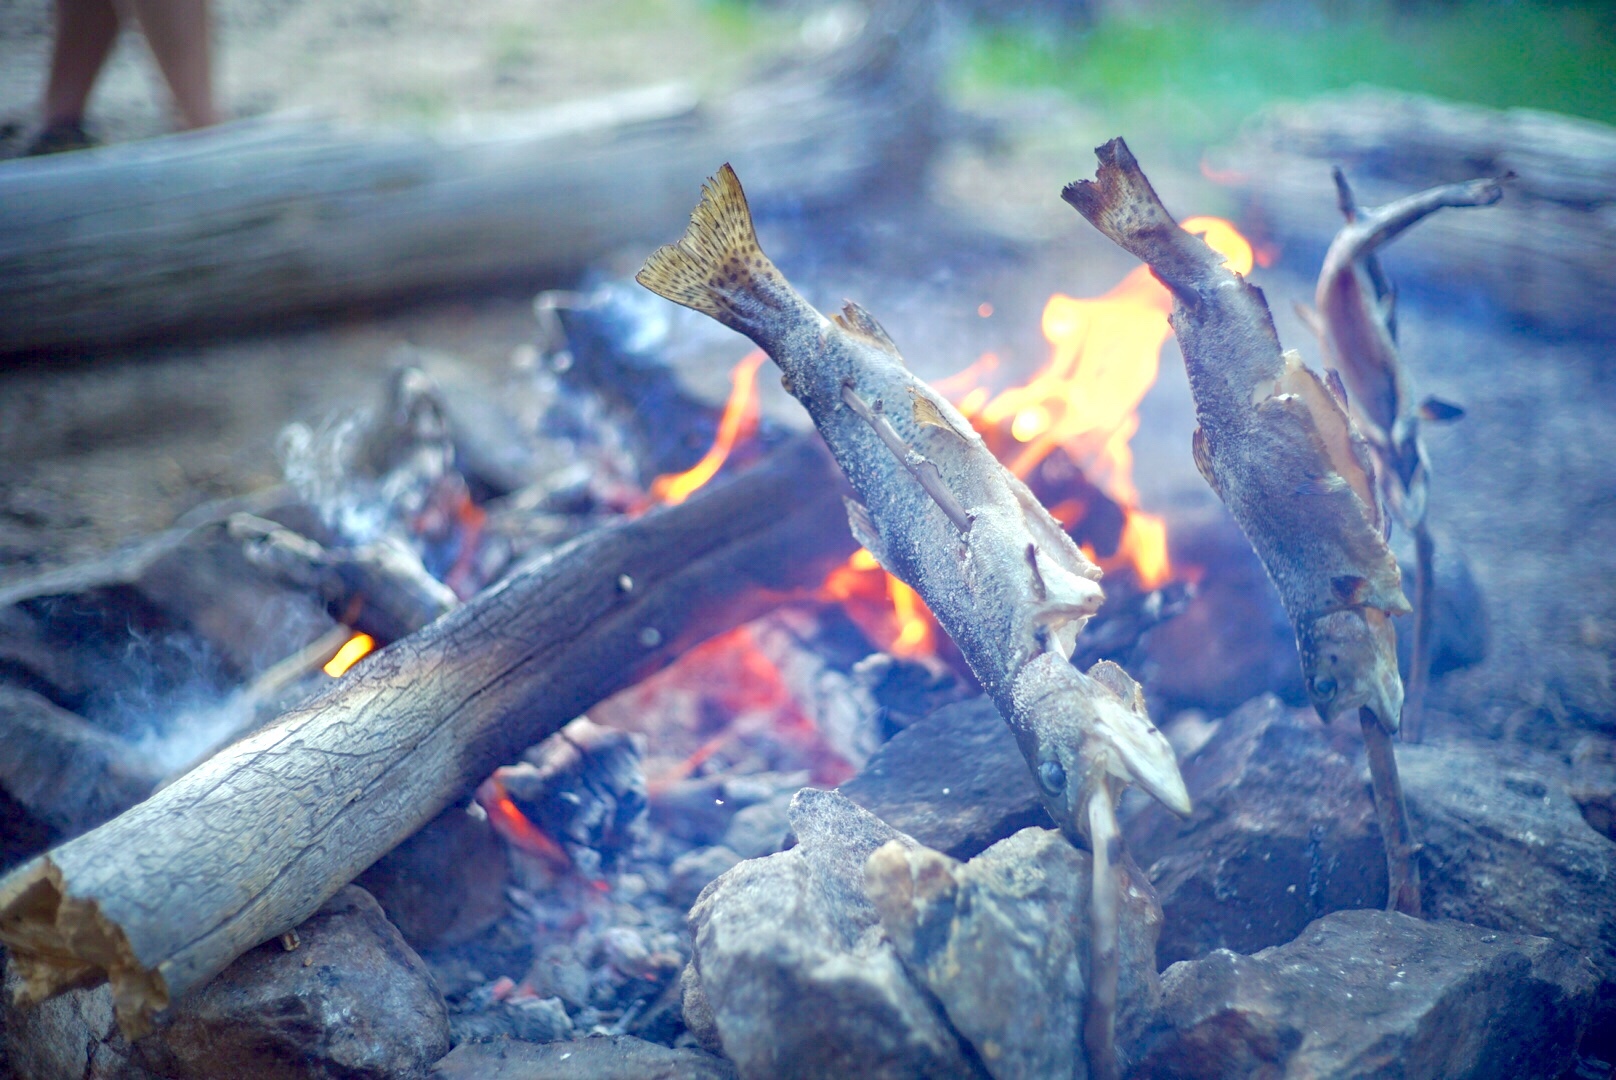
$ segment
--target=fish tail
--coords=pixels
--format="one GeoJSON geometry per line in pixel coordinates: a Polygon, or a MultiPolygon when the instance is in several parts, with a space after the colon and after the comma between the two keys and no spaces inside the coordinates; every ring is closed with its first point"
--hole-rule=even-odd
{"type": "Polygon", "coordinates": [[[760,249],[745,194],[733,169],[727,163],[704,185],[702,197],[681,240],[653,251],[635,279],[646,288],[674,302],[703,313],[744,334],[767,349],[769,333],[779,314],[806,304],[760,249]]]}

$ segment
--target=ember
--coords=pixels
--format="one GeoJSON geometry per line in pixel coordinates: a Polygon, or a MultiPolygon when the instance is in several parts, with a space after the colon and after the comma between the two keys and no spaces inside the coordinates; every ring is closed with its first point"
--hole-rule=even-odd
{"type": "Polygon", "coordinates": [[[371,635],[364,633],[355,633],[322,668],[326,675],[336,678],[343,675],[375,648],[375,640],[371,635]]]}

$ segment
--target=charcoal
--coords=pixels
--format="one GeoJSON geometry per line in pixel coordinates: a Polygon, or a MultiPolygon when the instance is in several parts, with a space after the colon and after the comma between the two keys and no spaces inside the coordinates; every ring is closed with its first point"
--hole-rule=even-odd
{"type": "Polygon", "coordinates": [[[1011,731],[988,698],[980,697],[941,708],[903,730],[882,746],[859,774],[839,788],[847,798],[925,845],[959,859],[969,858],[1024,827],[1051,825],[1011,731]]]}
{"type": "MultiPolygon", "coordinates": [[[[929,849],[888,845],[878,850],[867,865],[867,884],[885,929],[909,971],[941,1002],[952,1024],[971,1042],[987,1072],[995,1078],[1087,1078],[1081,1031],[1087,981],[1091,857],[1051,830],[1029,828],[997,843],[965,864],[929,849]]],[[[1153,1016],[1160,994],[1156,972],[1155,944],[1163,915],[1138,868],[1123,864],[1118,1037],[1125,1047],[1153,1016]]]]}
{"type": "Polygon", "coordinates": [[[413,947],[421,949],[453,945],[468,941],[493,924],[507,909],[504,893],[507,872],[506,856],[485,815],[472,813],[466,806],[456,805],[444,812],[365,871],[355,882],[373,895],[389,919],[413,947]]]}
{"type": "Polygon", "coordinates": [[[1408,1080],[1549,1080],[1570,1066],[1589,1017],[1599,977],[1588,961],[1566,947],[1540,937],[1500,933],[1454,921],[1422,921],[1387,911],[1352,911],[1331,914],[1309,925],[1295,941],[1248,956],[1223,950],[1169,967],[1162,980],[1164,999],[1158,1022],[1144,1041],[1133,1077],[1181,1080],[1292,1076],[1330,1079],[1393,1075],[1408,1080]]]}
{"type": "Polygon", "coordinates": [[[810,775],[805,769],[786,773],[714,774],[687,779],[664,785],[651,798],[650,818],[654,825],[672,837],[699,845],[710,845],[722,842],[734,817],[743,810],[784,796],[787,802],[794,793],[808,783],[810,775]]]}
{"type": "Polygon", "coordinates": [[[852,668],[853,677],[866,687],[880,709],[882,724],[891,731],[901,730],[948,704],[964,699],[971,693],[966,684],[950,668],[939,662],[897,657],[887,653],[874,653],[858,661],[852,668]]]}
{"type": "Polygon", "coordinates": [[[508,1040],[462,1044],[435,1065],[433,1080],[651,1080],[733,1080],[734,1070],[720,1058],[698,1050],[671,1048],[629,1036],[610,1036],[541,1045],[508,1040]]]}
{"type": "Polygon", "coordinates": [[[547,1043],[568,1040],[573,1036],[574,1026],[565,1006],[558,997],[527,997],[495,1003],[489,1007],[456,1014],[450,1017],[451,1040],[456,1046],[509,1039],[515,1039],[527,1043],[547,1043]]]}
{"type": "Polygon", "coordinates": [[[640,768],[640,752],[632,736],[578,718],[550,738],[527,751],[521,764],[496,770],[495,775],[519,810],[543,831],[561,840],[576,860],[582,852],[598,853],[609,865],[613,857],[632,846],[647,807],[645,780],[640,768]]]}
{"type": "MultiPolygon", "coordinates": [[[[1435,605],[1432,627],[1431,675],[1435,677],[1479,664],[1486,658],[1491,640],[1491,629],[1485,599],[1464,555],[1444,536],[1437,539],[1435,566],[1435,605]]],[[[1413,634],[1413,615],[1395,618],[1399,664],[1406,677],[1411,665],[1413,634]]],[[[1411,592],[1416,578],[1413,562],[1400,563],[1403,580],[1411,592]]]]}
{"type": "Polygon", "coordinates": [[[296,930],[296,948],[289,950],[277,938],[239,957],[229,968],[183,1001],[139,1046],[142,1064],[162,1076],[178,1078],[339,1078],[353,1080],[421,1075],[450,1048],[449,1027],[445,1005],[424,963],[387,921],[377,901],[359,887],[343,888],[296,930]]]}
{"type": "Polygon", "coordinates": [[[879,927],[877,912],[864,890],[864,865],[872,851],[890,841],[913,843],[839,794],[806,789],[795,796],[790,818],[798,843],[791,850],[737,865],[708,887],[690,914],[698,995],[687,992],[687,1022],[699,1038],[716,1036],[741,1077],[965,1077],[978,1075],[934,1001],[912,983],[879,927]]]}
{"type": "Polygon", "coordinates": [[[742,860],[742,856],[727,846],[716,845],[692,850],[676,859],[670,868],[668,895],[674,903],[686,908],[693,904],[708,884],[742,860]]]}

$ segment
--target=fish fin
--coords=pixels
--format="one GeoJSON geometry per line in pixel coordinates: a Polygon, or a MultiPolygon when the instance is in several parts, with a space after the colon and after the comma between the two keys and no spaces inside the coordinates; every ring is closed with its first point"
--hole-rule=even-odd
{"type": "Polygon", "coordinates": [[[912,386],[908,388],[913,400],[913,419],[918,426],[939,428],[950,433],[963,440],[968,438],[947,417],[937,403],[917,387],[912,386]]]}
{"type": "Polygon", "coordinates": [[[841,312],[833,316],[833,321],[842,329],[853,336],[861,338],[878,348],[889,353],[901,362],[902,358],[896,345],[884,329],[869,312],[853,301],[846,300],[841,312]]]}
{"type": "Polygon", "coordinates": [[[1347,222],[1351,223],[1356,221],[1358,217],[1358,209],[1355,196],[1341,166],[1335,164],[1332,168],[1332,177],[1337,190],[1338,208],[1347,222]]]}
{"type": "Polygon", "coordinates": [[[703,313],[736,330],[753,335],[759,309],[784,307],[796,295],[759,247],[745,195],[731,166],[726,164],[703,186],[703,195],[681,240],[654,250],[636,276],[637,282],[660,296],[703,313]]]}
{"type": "Polygon", "coordinates": [[[1299,300],[1292,305],[1297,316],[1314,335],[1323,338],[1325,331],[1323,320],[1318,311],[1313,307],[1299,300]]]}
{"type": "Polygon", "coordinates": [[[1192,452],[1194,461],[1199,471],[1207,483],[1218,496],[1222,498],[1221,492],[1213,470],[1212,457],[1203,431],[1198,425],[1194,431],[1192,438],[1192,452]]]}
{"type": "Polygon", "coordinates": [[[1338,370],[1334,368],[1326,368],[1326,386],[1344,410],[1349,408],[1348,395],[1341,376],[1338,370]]]}
{"type": "Polygon", "coordinates": [[[885,547],[872,516],[864,505],[845,495],[843,499],[851,533],[856,541],[873,555],[883,568],[891,572],[886,555],[885,547]]]}
{"type": "Polygon", "coordinates": [[[1419,413],[1422,419],[1431,422],[1449,422],[1461,419],[1465,416],[1465,408],[1432,396],[1427,398],[1419,405],[1419,413]]]}

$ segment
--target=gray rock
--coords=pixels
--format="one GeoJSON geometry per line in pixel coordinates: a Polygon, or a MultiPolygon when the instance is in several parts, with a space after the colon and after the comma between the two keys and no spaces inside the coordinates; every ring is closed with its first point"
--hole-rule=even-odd
{"type": "Polygon", "coordinates": [[[1305,1077],[1315,1080],[1396,1076],[1405,1080],[1533,1080],[1558,1076],[1571,1063],[1590,1013],[1598,977],[1589,962],[1564,946],[1542,938],[1498,933],[1455,922],[1425,922],[1389,912],[1356,911],[1336,913],[1314,922],[1295,942],[1247,957],[1219,949],[1201,960],[1173,965],[1163,977],[1163,1008],[1132,1077],[1177,1080],[1247,1077],[1305,1077]]]}
{"type": "MultiPolygon", "coordinates": [[[[1165,961],[1195,958],[1217,947],[1249,952],[1290,941],[1310,917],[1350,908],[1380,908],[1385,900],[1385,867],[1363,757],[1355,733],[1328,730],[1307,710],[1286,710],[1270,699],[1252,703],[1226,718],[1216,736],[1184,769],[1196,812],[1186,823],[1149,806],[1128,823],[1125,835],[1158,889],[1166,919],[1159,955],[1165,961]]],[[[1590,827],[1568,793],[1564,762],[1519,746],[1479,740],[1398,746],[1397,756],[1417,842],[1426,915],[1560,941],[1592,959],[1603,981],[1589,1049],[1608,1056],[1616,1046],[1616,845],[1590,827]]]]}
{"type": "Polygon", "coordinates": [[[1485,742],[1448,742],[1398,748],[1399,763],[1421,851],[1426,916],[1456,919],[1498,930],[1543,936],[1563,943],[1590,957],[1603,979],[1589,1047],[1610,1061],[1616,1054],[1616,843],[1592,830],[1566,790],[1567,777],[1559,760],[1520,748],[1485,742]]]}
{"type": "Polygon", "coordinates": [[[963,1077],[978,1076],[935,1002],[913,984],[879,926],[877,912],[864,890],[864,865],[872,851],[891,840],[914,843],[835,792],[804,790],[793,800],[790,817],[798,846],[766,858],[740,863],[708,886],[690,913],[694,950],[692,962],[700,993],[685,1011],[693,1029],[708,1023],[742,1078],[853,1076],[883,1078],[963,1077]]]}
{"type": "Polygon", "coordinates": [[[718,846],[699,848],[679,856],[670,866],[667,894],[671,902],[688,909],[709,883],[742,860],[741,856],[726,846],[718,846]]]}
{"type": "Polygon", "coordinates": [[[1578,741],[1571,753],[1572,766],[1569,791],[1589,825],[1607,838],[1616,839],[1616,739],[1589,734],[1578,741]]]}
{"type": "Polygon", "coordinates": [[[1294,710],[1269,695],[1251,701],[1222,720],[1213,739],[1182,768],[1195,810],[1183,820],[1152,803],[1125,824],[1128,851],[1148,870],[1166,916],[1157,957],[1164,966],[1221,948],[1247,953],[1291,940],[1312,920],[1333,910],[1384,907],[1388,882],[1378,826],[1361,774],[1363,755],[1356,735],[1326,731],[1311,710],[1294,710]]]}
{"type": "Polygon", "coordinates": [[[790,832],[789,807],[793,795],[783,793],[766,801],[739,810],[731,820],[723,838],[723,845],[743,858],[759,858],[783,850],[790,832]]]}
{"type": "Polygon", "coordinates": [[[180,1003],[157,1033],[140,1041],[138,1048],[143,1065],[162,1076],[202,1080],[226,1076],[247,1080],[262,1078],[396,1078],[422,1075],[450,1048],[447,1009],[425,965],[384,916],[378,903],[365,891],[351,885],[339,892],[297,929],[298,947],[288,952],[277,939],[248,952],[197,993],[180,1003]]]}
{"type": "MultiPolygon", "coordinates": [[[[886,930],[908,968],[942,1004],[951,1022],[972,1044],[988,1073],[997,1079],[1082,1080],[1088,1076],[1081,1036],[1087,980],[1091,859],[1052,830],[1025,829],[963,864],[934,851],[887,844],[872,856],[867,867],[869,889],[886,930]]],[[[1162,913],[1136,867],[1123,869],[1118,1034],[1122,1046],[1132,1042],[1152,1016],[1160,996],[1154,954],[1162,913]]]]}
{"type": "Polygon", "coordinates": [[[846,797],[928,847],[960,859],[969,858],[1022,828],[1052,825],[1012,733],[988,698],[980,697],[941,708],[899,732],[879,749],[859,774],[839,788],[846,797]]]}
{"type": "Polygon", "coordinates": [[[432,1074],[435,1080],[733,1080],[735,1072],[725,1060],[698,1050],[675,1049],[628,1036],[612,1036],[541,1045],[508,1040],[463,1044],[439,1061],[432,1074]]]}
{"type": "Polygon", "coordinates": [[[123,1038],[115,1023],[110,987],[106,986],[70,991],[31,1008],[14,1005],[14,993],[23,983],[7,962],[0,1003],[0,1074],[20,1080],[149,1080],[153,1076],[132,1061],[133,1050],[123,1038]]]}

